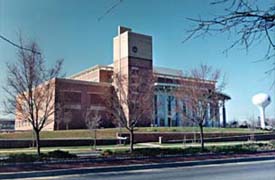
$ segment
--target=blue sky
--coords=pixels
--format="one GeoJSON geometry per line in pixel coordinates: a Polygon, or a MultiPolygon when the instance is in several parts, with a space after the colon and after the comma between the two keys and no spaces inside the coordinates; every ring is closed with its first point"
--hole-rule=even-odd
{"type": "MultiPolygon", "coordinates": [[[[153,56],[155,65],[186,70],[197,67],[203,62],[216,68],[220,68],[227,75],[228,83],[225,92],[231,96],[232,100],[227,103],[227,109],[228,119],[245,119],[258,116],[258,110],[251,102],[251,98],[255,93],[264,92],[271,94],[273,102],[267,109],[267,117],[275,117],[275,90],[269,87],[275,76],[266,77],[264,73],[269,68],[271,63],[264,62],[256,63],[252,62],[263,57],[266,47],[265,43],[255,45],[248,53],[240,47],[231,50],[226,56],[223,52],[233,40],[234,36],[216,34],[209,37],[192,40],[183,45],[182,41],[186,36],[185,29],[190,29],[192,23],[186,20],[186,17],[210,17],[222,13],[222,8],[210,6],[208,0],[125,0],[110,13],[100,21],[96,20],[110,7],[119,0],[23,0],[0,0],[0,33],[13,41],[17,42],[19,31],[25,38],[38,42],[43,51],[47,64],[52,65],[57,59],[64,58],[64,64],[63,71],[68,75],[78,72],[96,64],[112,64],[112,39],[117,33],[117,25],[129,26],[135,31],[153,36],[153,56]]],[[[5,84],[5,62],[13,62],[16,58],[16,48],[1,40],[0,41],[0,84],[5,84]]],[[[2,89],[0,91],[0,101],[4,99],[2,89]]]]}

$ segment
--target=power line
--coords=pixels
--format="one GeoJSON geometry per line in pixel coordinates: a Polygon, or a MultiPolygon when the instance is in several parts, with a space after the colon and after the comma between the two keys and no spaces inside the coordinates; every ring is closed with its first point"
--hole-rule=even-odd
{"type": "Polygon", "coordinates": [[[10,40],[2,35],[0,35],[0,38],[5,41],[12,45],[13,46],[20,49],[32,52],[33,53],[42,54],[40,52],[36,51],[33,50],[22,46],[15,43],[10,40]]]}
{"type": "Polygon", "coordinates": [[[105,11],[104,14],[99,17],[98,17],[97,21],[99,22],[100,21],[106,16],[112,12],[115,8],[123,2],[123,0],[118,0],[118,2],[117,2],[112,6],[105,11]]]}
{"type": "MultiPolygon", "coordinates": [[[[24,47],[20,45],[19,45],[12,41],[2,35],[0,35],[0,38],[13,46],[20,49],[28,51],[39,54],[40,54],[42,53],[33,50],[29,48],[24,47]]],[[[97,21],[98,19],[98,23],[100,21],[106,16],[110,13],[119,5],[124,1],[122,0],[117,0],[119,1],[105,11],[104,14],[99,17],[98,17],[97,21]]]]}

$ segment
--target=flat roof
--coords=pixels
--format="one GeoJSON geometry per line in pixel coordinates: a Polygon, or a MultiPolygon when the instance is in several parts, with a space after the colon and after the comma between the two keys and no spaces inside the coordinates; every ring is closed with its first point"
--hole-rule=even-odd
{"type": "MultiPolygon", "coordinates": [[[[179,79],[194,80],[194,78],[186,76],[183,75],[183,71],[179,69],[170,68],[155,66],[153,66],[153,73],[159,77],[175,79],[179,79]]],[[[68,79],[73,79],[90,72],[98,70],[102,70],[113,71],[113,64],[109,64],[111,65],[96,65],[80,72],[72,75],[67,78],[68,79]]],[[[207,80],[202,80],[203,82],[208,83],[216,83],[215,81],[207,80]]]]}
{"type": "Polygon", "coordinates": [[[79,76],[83,75],[87,73],[89,73],[96,70],[102,70],[113,71],[113,67],[109,66],[100,65],[96,65],[94,66],[93,66],[89,68],[79,72],[79,73],[74,74],[68,77],[69,78],[75,78],[79,76]]]}
{"type": "Polygon", "coordinates": [[[153,68],[153,72],[159,74],[164,74],[176,76],[183,76],[183,71],[178,69],[169,68],[163,67],[154,66],[153,68]]]}
{"type": "Polygon", "coordinates": [[[83,80],[70,79],[66,78],[56,78],[57,82],[58,81],[64,82],[78,84],[87,85],[91,85],[106,86],[111,86],[111,83],[103,82],[98,82],[83,80]]]}

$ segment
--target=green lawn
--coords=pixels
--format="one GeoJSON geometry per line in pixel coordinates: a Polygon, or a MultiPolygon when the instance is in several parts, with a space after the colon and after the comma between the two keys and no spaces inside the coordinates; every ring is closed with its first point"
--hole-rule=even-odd
{"type": "MultiPolygon", "coordinates": [[[[149,127],[145,128],[140,128],[139,127],[138,132],[199,132],[199,127],[149,127]]],[[[253,132],[258,133],[266,132],[267,131],[257,130],[248,129],[240,128],[204,128],[204,132],[209,133],[249,133],[253,132]]]]}
{"type": "MultiPolygon", "coordinates": [[[[234,141],[230,142],[207,142],[205,143],[205,147],[214,146],[229,146],[243,144],[250,144],[254,142],[252,141],[234,141]]],[[[165,144],[161,144],[160,147],[174,148],[178,148],[183,147],[181,148],[194,147],[199,147],[202,145],[199,143],[184,143],[186,144],[182,143],[163,143],[165,144]]],[[[271,141],[255,141],[258,143],[268,143],[271,141]]],[[[156,143],[151,143],[154,144],[158,144],[156,143]]]]}
{"type": "MultiPolygon", "coordinates": [[[[62,131],[45,131],[41,133],[41,137],[42,139],[49,138],[81,138],[85,139],[86,138],[88,139],[92,137],[91,131],[87,130],[64,130],[62,131]]],[[[170,127],[172,128],[166,127],[149,127],[147,128],[138,128],[137,127],[136,132],[188,132],[190,133],[195,132],[199,132],[199,128],[197,127],[170,127]]],[[[262,133],[267,131],[255,130],[248,129],[234,128],[204,128],[204,132],[207,133],[258,133],[262,133]]],[[[0,134],[0,139],[32,139],[34,134],[30,131],[26,132],[3,133],[0,134]]],[[[121,131],[117,128],[112,128],[108,129],[101,129],[97,130],[97,135],[98,139],[115,139],[116,137],[116,133],[121,131]]],[[[127,132],[125,129],[121,129],[122,132],[127,132]]]]}

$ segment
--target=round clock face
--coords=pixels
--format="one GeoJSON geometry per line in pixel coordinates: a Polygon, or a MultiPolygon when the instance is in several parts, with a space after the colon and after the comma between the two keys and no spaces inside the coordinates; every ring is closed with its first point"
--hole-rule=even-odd
{"type": "Polygon", "coordinates": [[[136,53],[137,53],[138,49],[136,46],[133,46],[132,49],[133,52],[136,53]]]}

